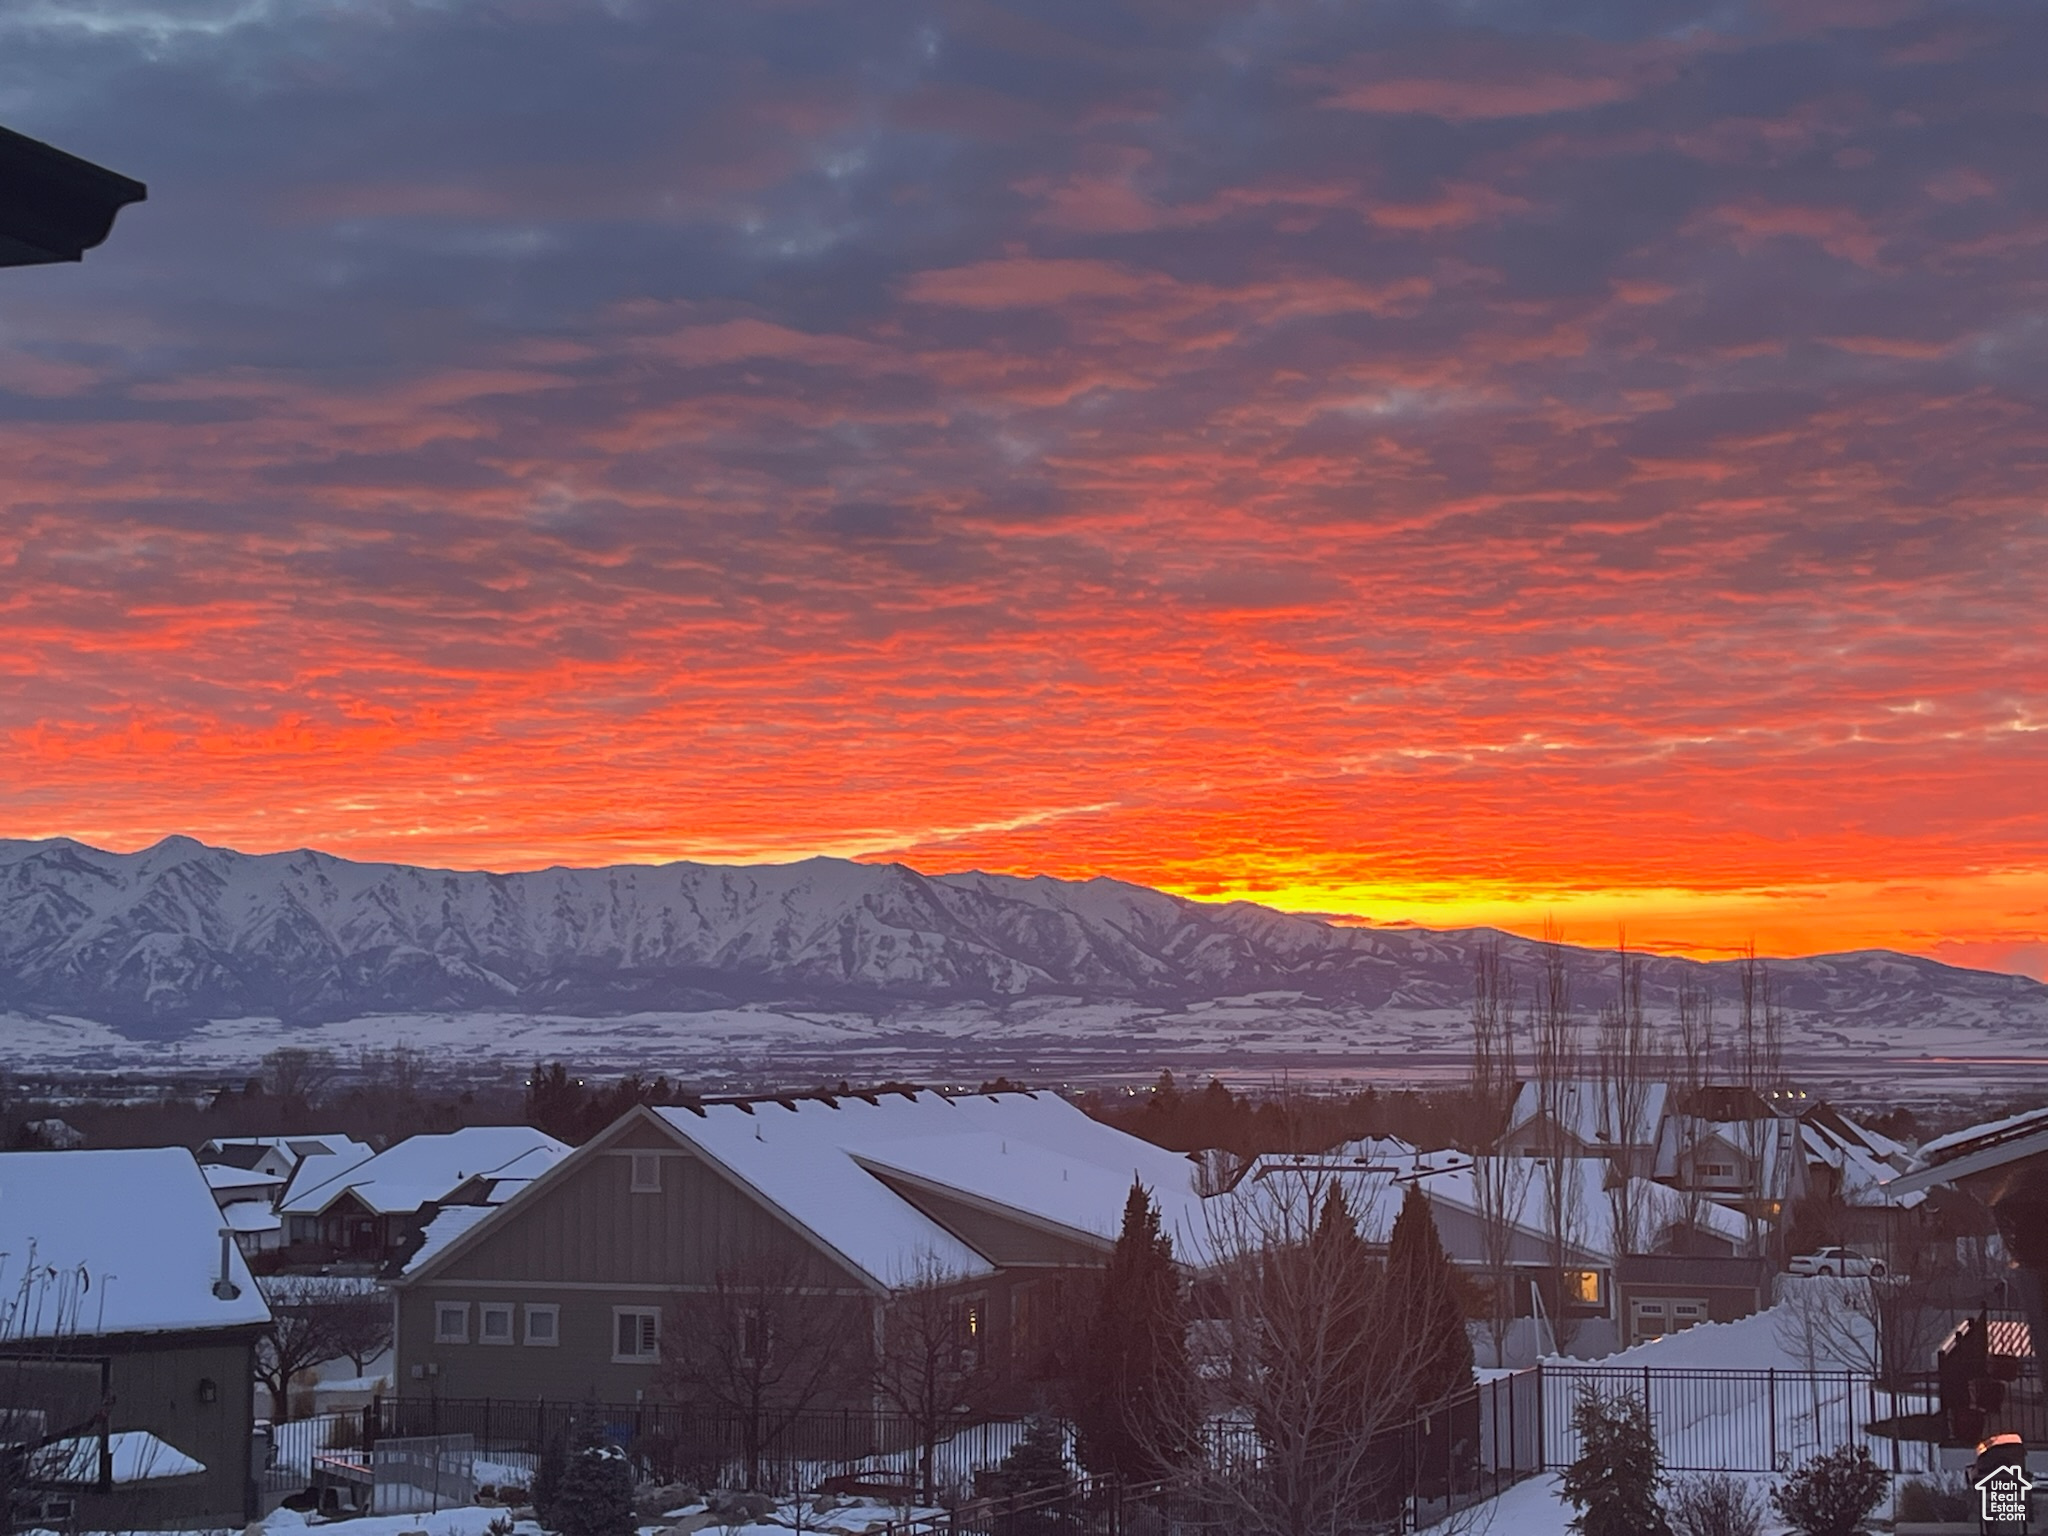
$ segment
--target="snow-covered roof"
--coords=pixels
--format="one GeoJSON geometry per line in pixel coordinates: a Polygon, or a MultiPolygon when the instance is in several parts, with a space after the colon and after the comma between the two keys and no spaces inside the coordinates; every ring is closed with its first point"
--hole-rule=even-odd
{"type": "MultiPolygon", "coordinates": [[[[107,1437],[113,1484],[130,1485],[198,1475],[206,1471],[205,1465],[149,1431],[131,1430],[111,1432],[107,1437]]],[[[100,1443],[97,1436],[83,1436],[53,1441],[38,1462],[38,1474],[60,1483],[81,1484],[97,1483],[101,1473],[100,1443]]]]}
{"type": "Polygon", "coordinates": [[[181,1147],[0,1153],[0,1337],[41,1338],[158,1332],[268,1323],[269,1311],[236,1245],[227,1243],[227,1278],[238,1294],[223,1300],[212,1291],[222,1265],[221,1214],[191,1152],[181,1147]]]}
{"type": "Polygon", "coordinates": [[[1808,1121],[1801,1124],[1801,1135],[1808,1157],[1837,1172],[1839,1192],[1845,1204],[1853,1207],[1916,1206],[1926,1199],[1923,1191],[1894,1192],[1888,1187],[1897,1177],[1899,1171],[1872,1154],[1871,1150],[1825,1126],[1808,1121]]]}
{"type": "MultiPolygon", "coordinates": [[[[1608,1263],[1620,1257],[1615,1226],[1615,1201],[1608,1188],[1612,1170],[1604,1158],[1563,1158],[1565,1202],[1573,1248],[1608,1263]]],[[[1653,1243],[1661,1229],[1688,1222],[1699,1229],[1738,1243],[1749,1237],[1748,1223],[1741,1215],[1709,1200],[1689,1201],[1681,1192],[1649,1180],[1631,1177],[1629,1195],[1636,1240],[1645,1245],[1653,1243]]],[[[1533,1160],[1508,1160],[1511,1167],[1518,1161],[1528,1165],[1527,1177],[1503,1179],[1502,1190],[1517,1203],[1511,1223],[1526,1234],[1541,1236],[1548,1232],[1550,1195],[1547,1177],[1533,1160]]],[[[1428,1176],[1416,1182],[1431,1200],[1477,1215],[1479,1202],[1474,1170],[1469,1166],[1428,1176]]]]}
{"type": "Polygon", "coordinates": [[[285,1181],[281,1176],[263,1173],[255,1169],[239,1167],[231,1164],[202,1164],[201,1171],[208,1185],[217,1192],[229,1190],[256,1191],[269,1191],[281,1188],[285,1181]]]}
{"type": "Polygon", "coordinates": [[[571,1148],[544,1132],[528,1126],[480,1126],[450,1132],[417,1135],[309,1187],[290,1190],[279,1208],[290,1215],[318,1215],[347,1192],[373,1213],[405,1214],[444,1197],[473,1176],[496,1173],[516,1161],[531,1171],[542,1158],[549,1165],[568,1155],[571,1148]]]}
{"type": "Polygon", "coordinates": [[[1521,1083],[1508,1120],[1507,1135],[1535,1121],[1548,1105],[1553,1107],[1557,1122],[1586,1149],[1612,1145],[1648,1146],[1653,1144],[1665,1115],[1670,1085],[1661,1081],[1643,1085],[1628,1127],[1622,1127],[1614,1085],[1594,1080],[1570,1080],[1555,1084],[1546,1092],[1544,1085],[1533,1079],[1521,1083]]]}
{"type": "Polygon", "coordinates": [[[2028,1111],[1968,1127],[1925,1142],[1919,1149],[1920,1157],[1929,1164],[1944,1160],[1944,1156],[1966,1149],[1974,1150],[1974,1143],[2005,1139],[2037,1130],[2048,1130],[2048,1107],[2028,1111]]]}
{"type": "Polygon", "coordinates": [[[1190,1160],[1095,1121],[1055,1094],[1008,1093],[952,1097],[923,1091],[731,1104],[654,1111],[676,1132],[876,1284],[894,1289],[930,1271],[960,1279],[993,1272],[989,1261],[888,1186],[889,1176],[1004,1210],[1033,1224],[1113,1241],[1134,1178],[1152,1193],[1168,1229],[1190,1237],[1199,1201],[1190,1160]]]}
{"type": "Polygon", "coordinates": [[[420,1245],[405,1263],[402,1274],[411,1274],[431,1260],[456,1239],[495,1213],[496,1205],[455,1205],[442,1208],[424,1228],[420,1245]]]}
{"type": "Polygon", "coordinates": [[[282,1218],[266,1200],[238,1200],[221,1207],[221,1218],[223,1223],[239,1234],[254,1234],[281,1230],[282,1218]]]}

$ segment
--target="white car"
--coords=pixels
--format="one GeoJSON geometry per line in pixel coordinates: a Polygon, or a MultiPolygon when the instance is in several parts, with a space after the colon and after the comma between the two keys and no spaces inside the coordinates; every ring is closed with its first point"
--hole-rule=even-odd
{"type": "Polygon", "coordinates": [[[1808,1255],[1796,1256],[1790,1260],[1789,1270],[1793,1275],[1862,1278],[1883,1278],[1888,1272],[1883,1261],[1871,1258],[1849,1248],[1837,1246],[1825,1246],[1808,1255]]]}

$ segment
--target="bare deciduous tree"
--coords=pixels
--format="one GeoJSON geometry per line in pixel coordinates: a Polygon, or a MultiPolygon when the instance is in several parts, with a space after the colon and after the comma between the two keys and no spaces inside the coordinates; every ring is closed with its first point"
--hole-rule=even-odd
{"type": "Polygon", "coordinates": [[[280,1047],[265,1054],[261,1060],[263,1092],[278,1100],[311,1104],[334,1080],[337,1068],[332,1055],[324,1050],[295,1047],[280,1047]]]}
{"type": "Polygon", "coordinates": [[[375,1288],[313,1275],[279,1275],[260,1282],[273,1319],[257,1342],[255,1377],[270,1395],[275,1420],[292,1418],[291,1387],[298,1375],[346,1357],[357,1363],[359,1371],[389,1340],[389,1304],[375,1288]],[[384,1318],[383,1336],[371,1350],[370,1313],[373,1306],[384,1318]]]}
{"type": "MultiPolygon", "coordinates": [[[[1493,1150],[1492,1141],[1477,1147],[1473,1166],[1474,1212],[1479,1228],[1486,1307],[1485,1323],[1496,1366],[1504,1364],[1506,1345],[1517,1311],[1512,1250],[1535,1166],[1530,1159],[1485,1155],[1493,1150]]],[[[1499,1136],[1518,1087],[1514,1016],[1516,985],[1512,969],[1497,939],[1485,942],[1475,956],[1472,1020],[1474,1043],[1473,1096],[1490,1136],[1499,1136]]]]}
{"type": "Polygon", "coordinates": [[[1578,1024],[1573,1010],[1568,956],[1555,925],[1545,922],[1543,964],[1529,1026],[1532,1046],[1532,1077],[1537,1118],[1535,1135],[1536,1175],[1540,1188],[1554,1339],[1558,1350],[1568,1347],[1576,1331],[1576,1320],[1569,1315],[1568,1297],[1584,1237],[1583,1185],[1575,1162],[1580,1150],[1568,1127],[1578,1120],[1578,1101],[1587,1086],[1582,1082],[1578,1024]]]}
{"type": "Polygon", "coordinates": [[[1208,1372],[1204,1415],[1256,1437],[1256,1456],[1233,1457],[1227,1441],[1196,1463],[1189,1474],[1223,1526],[1250,1536],[1338,1536],[1380,1527],[1403,1492],[1401,1457],[1386,1432],[1404,1421],[1432,1352],[1403,1322],[1410,1316],[1409,1300],[1389,1293],[1385,1268],[1365,1252],[1332,1177],[1308,1170],[1298,1181],[1269,1180],[1252,1198],[1215,1202],[1208,1211],[1206,1295],[1211,1327],[1226,1341],[1224,1365],[1208,1372]]]}
{"type": "Polygon", "coordinates": [[[988,1329],[979,1294],[963,1290],[934,1255],[918,1258],[910,1281],[892,1296],[882,1312],[874,1376],[876,1395],[908,1420],[917,1441],[919,1493],[926,1501],[935,1496],[934,1471],[937,1444],[947,1431],[978,1405],[995,1381],[991,1362],[987,1359],[988,1329]]]}
{"type": "Polygon", "coordinates": [[[670,1300],[662,1326],[662,1360],[657,1379],[665,1394],[675,1400],[707,1403],[731,1412],[739,1421],[750,1489],[760,1487],[762,1459],[807,1410],[856,1395],[872,1362],[871,1303],[839,1285],[806,1257],[761,1256],[719,1272],[710,1290],[679,1294],[670,1300]]]}
{"type": "Polygon", "coordinates": [[[1651,1234],[1645,1230],[1650,1216],[1638,1194],[1655,1167],[1643,1165],[1645,1151],[1654,1156],[1655,1127],[1648,1125],[1650,1102],[1662,1063],[1645,1011],[1643,993],[1643,960],[1627,951],[1625,934],[1619,946],[1619,975],[1616,999],[1602,1008],[1597,1039],[1598,1092],[1609,1141],[1612,1170],[1608,1190],[1615,1256],[1643,1251],[1651,1234]]]}

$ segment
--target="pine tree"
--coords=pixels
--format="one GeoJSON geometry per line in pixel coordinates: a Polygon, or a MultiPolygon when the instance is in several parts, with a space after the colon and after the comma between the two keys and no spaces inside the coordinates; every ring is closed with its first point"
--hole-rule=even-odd
{"type": "Polygon", "coordinates": [[[1066,1434],[1064,1426],[1050,1415],[1037,1414],[1028,1421],[1024,1433],[999,1464],[974,1473],[976,1496],[988,1499],[1010,1499],[1056,1491],[1065,1492],[1073,1480],[1066,1456],[1066,1434]]]}
{"type": "Polygon", "coordinates": [[[564,1467],[552,1503],[552,1525],[563,1536],[632,1536],[636,1528],[633,1500],[634,1479],[628,1457],[617,1447],[604,1443],[593,1429],[586,1429],[564,1467]]]}
{"type": "Polygon", "coordinates": [[[1195,1378],[1188,1353],[1180,1277],[1175,1269],[1170,1238],[1161,1230],[1158,1212],[1141,1185],[1134,1182],[1125,1208],[1122,1230],[1105,1269],[1077,1396],[1076,1455],[1088,1470],[1140,1481],[1160,1476],[1189,1453],[1194,1443],[1195,1378]]]}
{"type": "Polygon", "coordinates": [[[1422,1412],[1473,1385],[1473,1353],[1457,1275],[1441,1243],[1427,1198],[1411,1183],[1392,1230],[1388,1251],[1388,1288],[1408,1337],[1416,1344],[1418,1355],[1409,1396],[1414,1411],[1422,1412]]]}
{"type": "Polygon", "coordinates": [[[1663,1480],[1661,1454],[1642,1398],[1629,1395],[1607,1398],[1585,1388],[1572,1408],[1573,1427],[1581,1442],[1581,1455],[1564,1471],[1562,1495],[1580,1511],[1569,1524],[1581,1536],[1671,1536],[1656,1495],[1663,1480]]]}

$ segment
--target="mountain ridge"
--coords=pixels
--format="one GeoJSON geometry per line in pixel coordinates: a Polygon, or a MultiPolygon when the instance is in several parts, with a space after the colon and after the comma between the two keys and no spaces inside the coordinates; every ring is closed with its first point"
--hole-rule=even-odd
{"type": "MultiPolygon", "coordinates": [[[[1472,950],[1496,931],[1341,925],[1248,902],[1202,903],[1104,876],[1081,881],[969,871],[931,876],[907,866],[815,858],[779,865],[630,864],[503,873],[355,861],[308,849],[249,855],[176,835],[127,855],[70,839],[0,840],[0,1013],[92,1019],[140,1037],[174,1039],[214,1018],[272,1017],[288,1024],[435,1012],[545,1013],[598,1018],[650,1011],[689,1013],[766,1003],[857,1009],[1066,998],[1179,1007],[1203,999],[1286,992],[1349,1015],[1443,1015],[1469,996],[1472,950]]],[[[1906,1031],[1928,1019],[1979,1020],[1993,1033],[2048,1040],[2048,984],[1878,949],[1771,961],[1776,994],[1791,1020],[1818,1027],[1846,1022],[1906,1031]]],[[[1652,1009],[1664,1009],[1687,974],[1711,984],[1737,964],[1644,954],[1646,993],[1652,1009]]],[[[1612,996],[1619,964],[1613,952],[1567,946],[1582,1012],[1612,996]]],[[[1541,945],[1503,933],[1499,941],[1527,981],[1541,945]]],[[[1715,986],[1726,1010],[1734,986],[1715,986]]]]}

